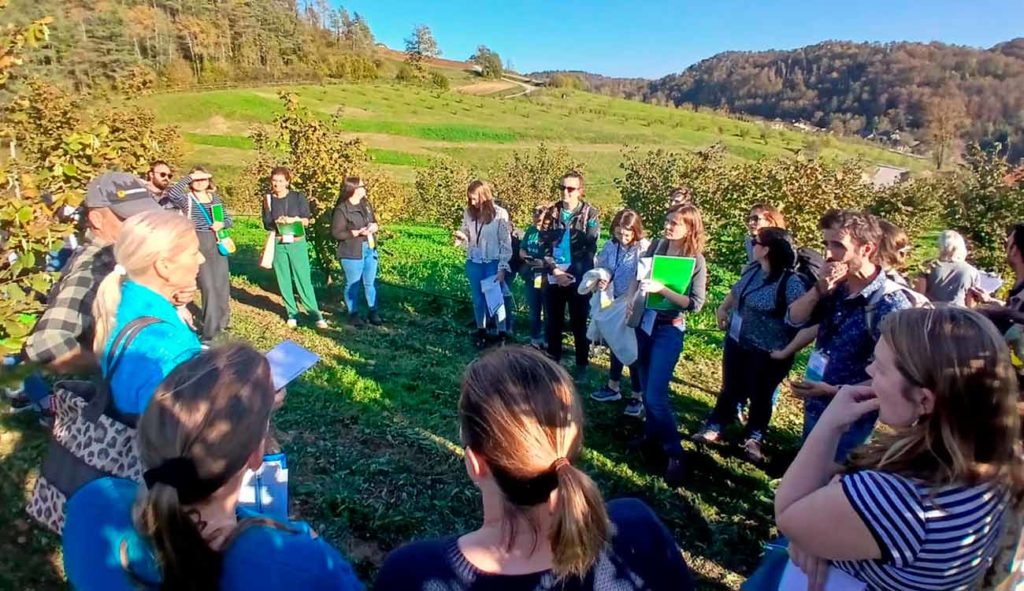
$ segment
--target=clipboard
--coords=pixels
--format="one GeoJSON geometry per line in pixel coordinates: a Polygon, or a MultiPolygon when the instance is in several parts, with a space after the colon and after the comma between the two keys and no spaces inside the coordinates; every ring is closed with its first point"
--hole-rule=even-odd
{"type": "MultiPolygon", "coordinates": [[[[660,282],[673,291],[680,294],[686,294],[691,282],[696,263],[696,259],[692,257],[677,257],[662,255],[654,255],[651,267],[651,279],[660,282]]],[[[655,310],[670,311],[680,309],[661,294],[651,293],[647,295],[646,308],[655,310]]]]}
{"type": "Polygon", "coordinates": [[[270,366],[274,390],[278,391],[286,386],[300,375],[315,365],[321,359],[318,355],[290,340],[284,340],[265,354],[270,366]]]}

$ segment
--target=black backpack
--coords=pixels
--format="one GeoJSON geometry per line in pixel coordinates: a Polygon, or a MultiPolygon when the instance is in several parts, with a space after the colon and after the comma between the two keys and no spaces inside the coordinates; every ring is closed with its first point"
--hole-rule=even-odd
{"type": "Polygon", "coordinates": [[[513,227],[511,231],[511,237],[512,255],[509,262],[510,274],[514,276],[518,274],[523,264],[523,261],[520,255],[522,232],[519,230],[513,227]]]}
{"type": "Polygon", "coordinates": [[[776,287],[775,306],[775,313],[779,316],[785,316],[788,307],[786,303],[786,286],[791,275],[798,277],[806,290],[811,290],[820,277],[825,261],[821,253],[806,247],[801,247],[796,249],[796,261],[793,269],[785,271],[776,287]]]}

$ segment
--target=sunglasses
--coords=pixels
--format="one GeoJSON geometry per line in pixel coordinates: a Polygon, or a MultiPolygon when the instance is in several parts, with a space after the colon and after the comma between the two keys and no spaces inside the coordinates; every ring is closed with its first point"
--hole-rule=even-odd
{"type": "Polygon", "coordinates": [[[747,217],[747,222],[758,222],[764,219],[764,217],[760,215],[751,215],[747,217]]]}
{"type": "Polygon", "coordinates": [[[579,187],[574,187],[562,185],[561,188],[563,192],[567,192],[571,193],[575,192],[579,190],[579,187]]]}
{"type": "Polygon", "coordinates": [[[155,172],[154,175],[160,178],[169,178],[171,177],[171,173],[169,173],[155,172]]]}

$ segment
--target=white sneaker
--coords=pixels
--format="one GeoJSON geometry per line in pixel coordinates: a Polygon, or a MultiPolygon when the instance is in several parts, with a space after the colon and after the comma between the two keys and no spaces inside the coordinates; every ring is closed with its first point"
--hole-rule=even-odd
{"type": "Polygon", "coordinates": [[[288,328],[296,328],[297,326],[297,320],[293,318],[289,318],[286,323],[288,328]]]}
{"type": "Polygon", "coordinates": [[[323,319],[316,321],[316,327],[320,329],[327,329],[328,327],[328,323],[323,319]]]}

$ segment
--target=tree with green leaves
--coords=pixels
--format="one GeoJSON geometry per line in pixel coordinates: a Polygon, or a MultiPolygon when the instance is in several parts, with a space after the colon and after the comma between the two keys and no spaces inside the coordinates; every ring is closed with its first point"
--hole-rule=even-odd
{"type": "Polygon", "coordinates": [[[425,25],[417,25],[414,29],[410,37],[405,39],[405,44],[406,62],[418,70],[422,70],[423,67],[422,62],[426,59],[438,57],[441,53],[436,41],[429,27],[425,25]]]}
{"type": "Polygon", "coordinates": [[[479,45],[475,53],[469,59],[479,70],[480,74],[486,78],[501,78],[503,71],[501,56],[484,45],[479,45]]]}

